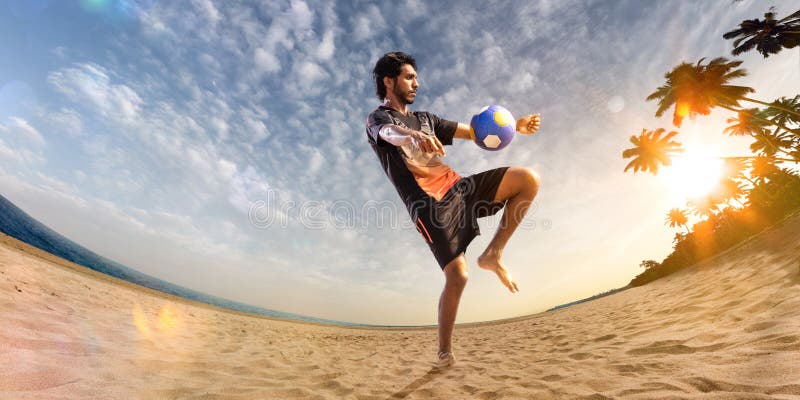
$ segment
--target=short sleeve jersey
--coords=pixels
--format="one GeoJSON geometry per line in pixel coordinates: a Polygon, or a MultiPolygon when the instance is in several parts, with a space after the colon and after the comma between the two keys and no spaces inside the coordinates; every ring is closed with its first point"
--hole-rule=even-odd
{"type": "Polygon", "coordinates": [[[461,177],[446,164],[442,160],[440,155],[433,153],[425,153],[412,143],[400,146],[393,145],[379,136],[379,129],[386,124],[393,124],[420,131],[429,135],[435,135],[443,145],[452,145],[457,126],[456,122],[442,119],[429,112],[413,111],[405,115],[389,107],[381,106],[367,116],[366,127],[367,139],[375,152],[385,172],[406,205],[426,196],[431,196],[438,201],[461,177]]]}

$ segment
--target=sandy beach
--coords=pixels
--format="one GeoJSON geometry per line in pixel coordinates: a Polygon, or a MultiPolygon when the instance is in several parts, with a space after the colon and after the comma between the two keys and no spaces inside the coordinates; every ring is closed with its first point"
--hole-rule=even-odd
{"type": "Polygon", "coordinates": [[[0,243],[0,399],[445,399],[650,398],[779,399],[800,398],[800,218],[795,218],[715,258],[651,284],[561,310],[499,322],[456,327],[454,347],[460,362],[446,371],[433,368],[436,346],[435,328],[405,329],[349,328],[274,320],[231,312],[178,299],[101,275],[37,250],[4,235],[0,243]]]}

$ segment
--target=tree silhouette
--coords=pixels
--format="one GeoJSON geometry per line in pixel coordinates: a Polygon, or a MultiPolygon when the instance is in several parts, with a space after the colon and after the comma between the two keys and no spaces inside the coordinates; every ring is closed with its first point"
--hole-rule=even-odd
{"type": "MultiPolygon", "coordinates": [[[[791,156],[791,152],[794,145],[793,137],[787,133],[781,132],[776,129],[776,131],[761,133],[752,136],[757,140],[750,145],[750,150],[754,153],[760,153],[766,156],[774,156],[779,152],[785,153],[786,155],[791,156]]],[[[789,159],[781,159],[781,161],[794,161],[789,159]]]]}
{"type": "Polygon", "coordinates": [[[784,48],[792,48],[800,45],[800,10],[780,20],[775,20],[775,10],[772,6],[764,16],[764,20],[756,19],[745,20],[740,23],[738,28],[723,34],[723,39],[734,39],[732,55],[736,56],[744,52],[750,51],[754,48],[766,58],[771,54],[777,54],[784,48]]]}
{"type": "Polygon", "coordinates": [[[640,263],[640,267],[645,268],[643,269],[647,270],[651,268],[657,267],[661,264],[654,260],[645,260],[640,263]]]}
{"type": "Polygon", "coordinates": [[[762,114],[760,114],[779,125],[796,125],[800,124],[800,117],[797,116],[800,114],[800,94],[792,98],[781,97],[771,103],[772,106],[765,109],[762,114]],[[793,112],[786,112],[787,109],[793,112]]]}
{"type": "Polygon", "coordinates": [[[727,118],[726,123],[732,124],[724,129],[724,133],[725,133],[731,136],[740,136],[753,135],[768,132],[768,128],[765,127],[770,124],[765,113],[757,108],[750,109],[739,109],[736,117],[727,118]]]}
{"type": "Polygon", "coordinates": [[[689,231],[687,224],[688,218],[685,210],[677,208],[672,208],[669,212],[665,222],[672,228],[683,226],[686,230],[688,235],[689,231]]]}
{"type": "Polygon", "coordinates": [[[701,197],[689,200],[688,203],[693,209],[694,213],[699,216],[709,219],[716,214],[719,210],[723,200],[712,194],[709,194],[701,197]]]}
{"type": "Polygon", "coordinates": [[[751,175],[758,181],[762,181],[768,178],[772,175],[780,171],[776,164],[775,158],[767,156],[757,156],[752,158],[751,163],[751,175]]]}
{"type": "Polygon", "coordinates": [[[671,166],[671,156],[682,151],[681,144],[671,140],[678,133],[674,131],[670,131],[666,136],[661,137],[665,130],[661,127],[653,131],[649,131],[644,128],[639,136],[632,136],[628,139],[635,147],[624,150],[622,156],[624,159],[633,158],[626,166],[623,172],[626,172],[633,167],[634,174],[640,170],[644,172],[651,172],[654,176],[658,171],[659,165],[671,166]]]}
{"type": "Polygon", "coordinates": [[[744,208],[744,204],[742,204],[740,199],[747,194],[740,183],[730,178],[724,178],[720,180],[718,187],[715,190],[716,197],[726,202],[734,201],[739,204],[739,208],[744,208]]]}
{"type": "MultiPolygon", "coordinates": [[[[665,74],[666,82],[647,97],[647,101],[658,100],[658,108],[655,114],[658,118],[667,110],[674,105],[673,124],[679,128],[685,116],[708,115],[713,107],[720,107],[738,113],[741,100],[757,103],[766,106],[776,108],[800,118],[800,113],[776,103],[765,103],[745,96],[755,90],[749,87],[727,84],[731,79],[747,76],[746,70],[737,68],[743,61],[729,61],[723,57],[712,59],[708,64],[703,65],[704,58],[700,59],[696,64],[682,63],[669,72],[665,74]]],[[[790,129],[784,125],[778,125],[782,128],[800,136],[800,132],[790,129]]],[[[767,123],[776,124],[773,120],[767,123]]],[[[752,117],[758,118],[757,114],[752,117]]]]}

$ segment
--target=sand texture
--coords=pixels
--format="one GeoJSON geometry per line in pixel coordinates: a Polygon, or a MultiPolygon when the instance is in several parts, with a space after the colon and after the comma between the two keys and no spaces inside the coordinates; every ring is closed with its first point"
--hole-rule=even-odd
{"type": "Polygon", "coordinates": [[[715,258],[651,284],[561,310],[501,322],[455,327],[454,346],[459,362],[447,371],[432,368],[437,346],[435,329],[356,329],[266,319],[187,302],[98,274],[34,249],[4,235],[0,241],[0,399],[446,399],[603,399],[607,398],[674,399],[800,399],[800,218],[795,218],[715,258]]]}

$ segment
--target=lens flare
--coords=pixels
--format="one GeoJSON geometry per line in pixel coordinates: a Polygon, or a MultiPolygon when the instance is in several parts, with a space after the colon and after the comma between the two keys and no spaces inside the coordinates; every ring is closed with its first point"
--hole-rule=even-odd
{"type": "Polygon", "coordinates": [[[717,186],[722,174],[722,160],[705,150],[688,150],[684,153],[673,157],[671,166],[664,169],[663,177],[671,188],[676,201],[685,202],[690,199],[700,197],[709,193],[717,186]]]}
{"type": "Polygon", "coordinates": [[[676,106],[676,112],[678,116],[682,118],[688,115],[690,110],[689,104],[685,102],[678,102],[676,106]]]}
{"type": "Polygon", "coordinates": [[[161,310],[158,317],[157,326],[161,333],[170,334],[174,333],[178,329],[179,325],[179,319],[177,313],[173,309],[172,304],[166,304],[161,310]]]}
{"type": "Polygon", "coordinates": [[[181,324],[181,318],[171,303],[166,303],[160,310],[157,315],[151,317],[147,315],[139,304],[135,304],[132,309],[132,315],[133,323],[140,335],[148,339],[157,339],[172,336],[180,330],[181,324]]]}
{"type": "Polygon", "coordinates": [[[109,0],[81,0],[81,5],[84,10],[92,12],[98,12],[103,10],[107,8],[109,4],[109,0]]]}
{"type": "Polygon", "coordinates": [[[140,305],[139,304],[135,304],[132,310],[132,316],[134,325],[139,333],[143,336],[149,339],[151,337],[151,333],[148,321],[140,305]]]}

